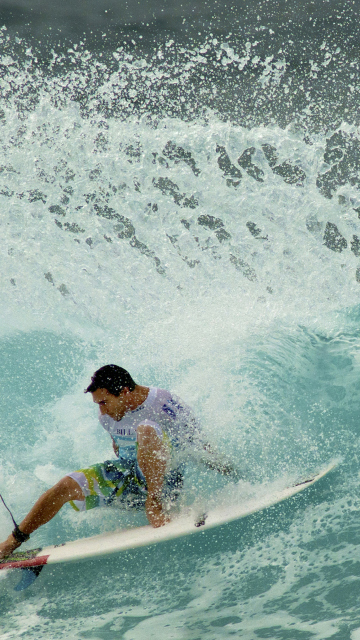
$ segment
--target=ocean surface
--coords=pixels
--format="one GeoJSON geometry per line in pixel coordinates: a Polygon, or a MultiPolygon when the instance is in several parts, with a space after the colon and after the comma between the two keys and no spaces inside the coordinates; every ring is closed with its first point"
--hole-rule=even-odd
{"type": "MultiPolygon", "coordinates": [[[[193,463],[186,482],[186,501],[209,506],[264,492],[264,487],[283,487],[335,461],[338,465],[330,475],[295,498],[249,518],[192,537],[92,561],[45,568],[32,586],[22,593],[13,590],[20,577],[14,572],[0,574],[0,639],[84,640],[216,640],[224,638],[294,640],[360,640],[360,458],[360,251],[359,8],[356,2],[183,2],[64,2],[16,1],[0,4],[0,169],[0,491],[19,522],[39,495],[68,472],[113,457],[109,439],[98,423],[96,409],[84,391],[95,368],[112,361],[129,369],[138,383],[172,389],[196,410],[207,438],[243,472],[236,487],[193,463]]],[[[34,534],[25,547],[38,547],[145,522],[144,514],[110,509],[77,514],[67,505],[53,521],[34,534]]],[[[9,515],[0,504],[0,539],[7,537],[12,525],[9,515]]]]}

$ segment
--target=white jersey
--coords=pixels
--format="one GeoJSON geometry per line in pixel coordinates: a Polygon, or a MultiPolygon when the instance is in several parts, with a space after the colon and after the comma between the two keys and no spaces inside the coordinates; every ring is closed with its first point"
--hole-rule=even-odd
{"type": "Polygon", "coordinates": [[[100,415],[99,419],[102,426],[111,436],[119,448],[135,446],[137,438],[137,428],[141,425],[153,426],[160,437],[170,443],[176,449],[190,445],[200,437],[200,426],[189,406],[183,403],[180,398],[163,389],[150,387],[146,400],[134,410],[126,413],[121,420],[117,421],[107,415],[100,415]]]}

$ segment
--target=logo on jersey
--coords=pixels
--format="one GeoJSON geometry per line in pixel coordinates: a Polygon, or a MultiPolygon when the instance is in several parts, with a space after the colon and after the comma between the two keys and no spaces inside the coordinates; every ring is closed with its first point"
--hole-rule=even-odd
{"type": "Polygon", "coordinates": [[[121,436],[133,436],[135,435],[131,429],[129,427],[128,429],[124,428],[118,428],[116,431],[117,434],[121,436]]]}
{"type": "Polygon", "coordinates": [[[163,405],[162,410],[166,413],[173,419],[175,420],[177,416],[177,414],[175,410],[179,411],[183,411],[183,407],[175,402],[172,398],[169,400],[169,404],[173,404],[171,405],[175,408],[172,408],[166,404],[163,405]]]}

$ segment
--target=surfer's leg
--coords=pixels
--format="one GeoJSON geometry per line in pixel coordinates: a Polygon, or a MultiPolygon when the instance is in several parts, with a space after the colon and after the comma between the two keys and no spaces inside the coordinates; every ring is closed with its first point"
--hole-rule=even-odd
{"type": "MultiPolygon", "coordinates": [[[[70,476],[65,476],[57,484],[47,491],[40,497],[27,515],[22,521],[19,526],[21,532],[29,535],[34,532],[37,528],[46,523],[54,517],[65,503],[71,500],[84,500],[84,496],[78,484],[70,476]]],[[[11,533],[5,542],[0,545],[0,559],[12,553],[20,544],[11,533]]]]}

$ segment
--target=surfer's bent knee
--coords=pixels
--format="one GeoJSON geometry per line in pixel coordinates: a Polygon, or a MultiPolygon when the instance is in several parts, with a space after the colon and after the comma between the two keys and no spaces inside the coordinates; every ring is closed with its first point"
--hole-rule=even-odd
{"type": "Polygon", "coordinates": [[[73,478],[69,476],[65,476],[51,489],[64,498],[64,502],[75,500],[79,500],[81,501],[85,499],[85,497],[81,488],[77,482],[73,478]]]}

